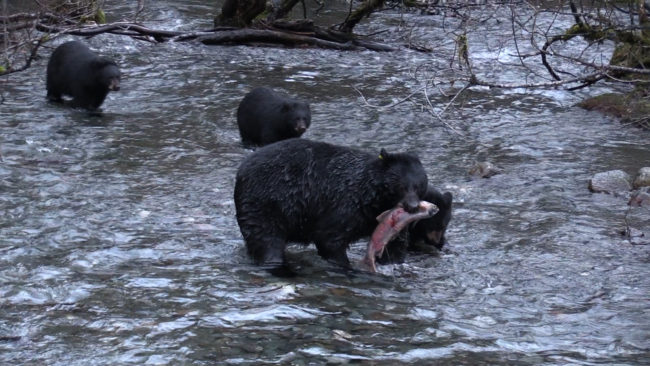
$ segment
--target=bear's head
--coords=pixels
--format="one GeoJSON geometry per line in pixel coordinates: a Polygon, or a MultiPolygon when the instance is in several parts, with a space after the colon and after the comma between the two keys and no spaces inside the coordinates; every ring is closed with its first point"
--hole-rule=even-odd
{"type": "Polygon", "coordinates": [[[438,207],[438,212],[433,216],[429,218],[421,220],[414,224],[410,231],[410,241],[421,241],[428,245],[431,245],[440,250],[446,243],[445,233],[452,216],[452,204],[453,196],[449,191],[442,194],[437,190],[431,186],[429,186],[426,194],[423,199],[432,203],[438,207]]]}
{"type": "Polygon", "coordinates": [[[413,154],[407,153],[388,153],[385,149],[381,149],[379,156],[382,166],[384,193],[391,197],[409,213],[413,213],[417,211],[419,203],[424,197],[426,193],[428,184],[426,172],[424,170],[418,157],[413,154]]]}
{"type": "Polygon", "coordinates": [[[97,78],[99,83],[107,89],[111,91],[118,91],[120,88],[120,84],[121,74],[118,67],[115,62],[110,59],[103,57],[99,57],[93,61],[93,67],[96,71],[97,78]]]}

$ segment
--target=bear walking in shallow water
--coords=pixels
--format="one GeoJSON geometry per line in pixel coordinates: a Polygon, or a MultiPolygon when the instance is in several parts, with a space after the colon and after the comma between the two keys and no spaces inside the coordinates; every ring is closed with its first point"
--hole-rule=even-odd
{"type": "Polygon", "coordinates": [[[73,97],[72,105],[94,111],[100,107],[109,91],[119,91],[120,77],[120,72],[115,62],[107,58],[98,56],[83,43],[78,41],[70,41],[59,46],[54,50],[48,63],[46,82],[48,100],[55,102],[63,102],[63,95],[73,97]]]}
{"type": "Polygon", "coordinates": [[[274,91],[265,87],[257,87],[247,94],[240,103],[237,112],[237,121],[241,137],[244,144],[261,146],[282,140],[301,136],[311,124],[311,116],[309,104],[274,91]]]}
{"type": "Polygon", "coordinates": [[[257,264],[265,264],[277,269],[277,274],[290,273],[285,258],[285,248],[288,242],[307,244],[314,243],[320,256],[346,267],[350,264],[346,252],[350,243],[370,235],[377,226],[377,215],[400,204],[408,212],[415,212],[427,189],[427,176],[419,160],[415,155],[404,153],[388,153],[383,150],[377,155],[350,148],[298,138],[294,138],[268,145],[257,150],[243,161],[237,172],[234,194],[237,220],[249,254],[257,264]]]}

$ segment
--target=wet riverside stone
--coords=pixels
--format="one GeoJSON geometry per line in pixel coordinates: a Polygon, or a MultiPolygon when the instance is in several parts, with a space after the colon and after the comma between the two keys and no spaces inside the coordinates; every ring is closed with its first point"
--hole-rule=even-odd
{"type": "Polygon", "coordinates": [[[627,204],[633,207],[650,207],[650,187],[645,187],[633,192],[627,204]]]}
{"type": "Polygon", "coordinates": [[[628,93],[607,93],[585,99],[578,104],[578,106],[591,111],[598,111],[606,115],[614,117],[618,119],[625,124],[631,124],[648,129],[648,124],[650,112],[650,103],[647,98],[643,98],[644,92],[642,87],[628,93]]]}
{"type": "Polygon", "coordinates": [[[650,238],[648,238],[644,232],[635,228],[629,228],[625,233],[625,235],[632,245],[646,245],[650,244],[650,238]]]}
{"type": "Polygon", "coordinates": [[[589,180],[589,190],[595,193],[615,193],[627,191],[630,191],[632,187],[630,183],[631,179],[630,175],[623,171],[619,170],[614,170],[610,171],[597,173],[589,180]]]}
{"type": "Polygon", "coordinates": [[[650,167],[642,167],[644,168],[640,168],[635,179],[633,183],[633,188],[637,189],[641,187],[650,186],[650,167]]]}
{"type": "Polygon", "coordinates": [[[498,167],[492,163],[487,161],[478,162],[471,167],[469,171],[469,174],[476,177],[485,178],[489,178],[495,175],[502,173],[502,169],[498,167]]]}

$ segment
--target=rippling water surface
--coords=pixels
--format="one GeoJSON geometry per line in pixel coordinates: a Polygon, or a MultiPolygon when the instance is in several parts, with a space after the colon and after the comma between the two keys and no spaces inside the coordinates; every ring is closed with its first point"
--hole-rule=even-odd
{"type": "MultiPolygon", "coordinates": [[[[25,365],[341,364],[504,365],[650,365],[650,259],[648,246],[633,246],[619,234],[625,223],[627,197],[589,194],[586,181],[595,172],[620,168],[632,174],[641,166],[650,166],[650,134],[573,106],[584,94],[477,89],[463,92],[456,106],[445,111],[445,121],[460,133],[455,133],[416,104],[425,105],[422,94],[393,108],[377,109],[366,104],[355,88],[364,93],[370,104],[388,105],[420,88],[416,67],[444,63],[445,51],[428,55],[406,50],[388,53],[242,47],[211,47],[194,44],[154,44],[113,36],[100,36],[87,41],[120,64],[124,75],[121,91],[109,95],[101,117],[46,103],[44,82],[48,51],[27,71],[2,78],[0,126],[0,364],[25,365]],[[403,265],[383,266],[379,275],[347,274],[319,259],[313,246],[292,248],[289,257],[302,274],[295,281],[275,278],[249,263],[235,219],[233,196],[234,175],[240,162],[250,152],[241,146],[233,112],[245,92],[258,85],[269,85],[311,101],[314,122],[304,137],[370,149],[409,150],[419,153],[432,183],[456,196],[455,215],[448,233],[449,246],[440,256],[411,255],[403,265]],[[488,179],[471,179],[467,172],[473,162],[487,159],[503,168],[504,173],[488,179]]],[[[159,2],[147,4],[152,27],[193,29],[208,28],[215,8],[200,0],[180,6],[159,2]]],[[[436,18],[411,15],[406,20],[418,25],[419,36],[437,43],[436,18]]],[[[439,113],[449,100],[432,87],[429,96],[439,113]]],[[[353,244],[348,255],[360,260],[366,243],[353,244]]],[[[648,209],[633,212],[648,233],[648,209]]],[[[405,18],[384,13],[386,25],[405,18]]],[[[130,14],[134,9],[114,6],[114,14],[130,14]]]]}

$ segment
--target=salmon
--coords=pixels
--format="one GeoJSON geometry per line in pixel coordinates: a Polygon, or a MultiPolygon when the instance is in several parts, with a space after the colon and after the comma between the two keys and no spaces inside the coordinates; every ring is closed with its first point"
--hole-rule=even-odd
{"type": "Polygon", "coordinates": [[[434,204],[426,201],[420,201],[417,212],[409,213],[399,206],[384,212],[377,217],[378,225],[372,234],[367,247],[367,253],[361,263],[367,267],[371,272],[376,272],[375,258],[381,256],[386,245],[399,234],[399,232],[409,224],[416,221],[433,216],[438,210],[434,204]]]}

